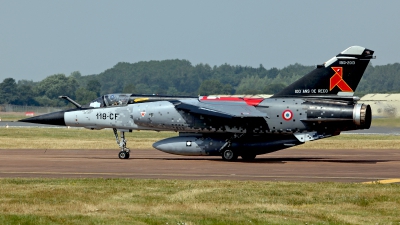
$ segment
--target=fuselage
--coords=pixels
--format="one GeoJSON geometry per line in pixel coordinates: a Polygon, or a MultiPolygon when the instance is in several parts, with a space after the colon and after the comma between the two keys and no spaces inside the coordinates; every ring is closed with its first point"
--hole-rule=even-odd
{"type": "Polygon", "coordinates": [[[70,111],[64,114],[65,125],[93,129],[113,128],[126,131],[139,130],[174,131],[179,132],[179,136],[162,140],[153,144],[154,148],[168,153],[184,155],[218,155],[228,139],[233,135],[242,137],[230,142],[230,148],[241,154],[250,151],[254,154],[263,154],[302,144],[307,141],[336,135],[345,130],[362,129],[369,128],[371,121],[371,111],[368,105],[359,104],[353,101],[304,98],[240,98],[236,97],[222,98],[213,98],[201,97],[197,98],[175,99],[142,100],[129,104],[70,111]],[[217,110],[221,107],[228,112],[230,108],[239,112],[244,117],[220,117],[217,110]],[[208,113],[195,114],[189,109],[176,104],[194,106],[208,113]]]}
{"type": "MultiPolygon", "coordinates": [[[[224,118],[200,115],[177,109],[173,101],[162,100],[158,101],[142,102],[120,106],[92,108],[71,111],[64,114],[65,125],[93,129],[112,128],[130,130],[149,130],[203,133],[253,133],[257,134],[302,132],[314,130],[325,130],[331,132],[337,130],[341,131],[346,130],[370,128],[370,115],[363,115],[367,112],[366,105],[345,101],[324,101],[320,99],[292,98],[268,98],[264,99],[256,98],[251,104],[257,112],[263,114],[263,118],[259,117],[255,118],[249,117],[252,112],[243,107],[243,115],[248,116],[241,118],[224,118]]],[[[247,101],[214,100],[184,99],[179,102],[194,105],[198,103],[211,108],[223,105],[226,110],[229,106],[249,106],[247,101]]]]}

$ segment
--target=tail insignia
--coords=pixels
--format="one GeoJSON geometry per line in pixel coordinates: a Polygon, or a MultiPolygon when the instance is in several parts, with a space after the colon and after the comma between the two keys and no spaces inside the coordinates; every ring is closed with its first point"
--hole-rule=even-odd
{"type": "Polygon", "coordinates": [[[354,92],[351,88],[343,79],[343,68],[341,67],[331,67],[335,72],[335,73],[330,79],[330,92],[336,85],[341,91],[346,92],[354,92]]]}

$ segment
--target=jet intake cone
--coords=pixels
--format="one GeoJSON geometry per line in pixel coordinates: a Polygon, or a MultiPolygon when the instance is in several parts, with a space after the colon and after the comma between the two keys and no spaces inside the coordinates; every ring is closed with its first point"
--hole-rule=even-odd
{"type": "Polygon", "coordinates": [[[20,120],[18,121],[23,122],[33,123],[42,124],[57,125],[64,126],[66,125],[64,119],[64,111],[58,111],[60,112],[55,112],[38,116],[33,117],[20,120]]]}

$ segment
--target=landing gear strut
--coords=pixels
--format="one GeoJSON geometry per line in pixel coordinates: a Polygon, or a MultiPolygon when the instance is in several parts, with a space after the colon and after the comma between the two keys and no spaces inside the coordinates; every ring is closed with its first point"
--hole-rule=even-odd
{"type": "Polygon", "coordinates": [[[124,131],[120,131],[121,140],[120,138],[119,140],[117,129],[113,128],[114,136],[115,134],[116,141],[119,146],[121,150],[118,155],[119,158],[122,159],[128,159],[130,156],[130,149],[126,147],[126,141],[124,131]]]}

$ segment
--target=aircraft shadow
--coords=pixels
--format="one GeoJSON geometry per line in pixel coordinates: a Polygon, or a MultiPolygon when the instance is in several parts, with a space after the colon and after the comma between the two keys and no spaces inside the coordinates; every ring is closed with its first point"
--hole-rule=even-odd
{"type": "MultiPolygon", "coordinates": [[[[289,162],[315,162],[338,163],[361,164],[374,164],[384,162],[400,161],[398,160],[365,160],[359,159],[361,160],[347,159],[338,159],[320,158],[298,157],[295,158],[263,158],[251,160],[243,160],[239,158],[235,163],[276,163],[283,164],[289,162]]],[[[222,159],[216,158],[141,158],[139,159],[157,160],[180,161],[205,161],[226,162],[222,159]]]]}
{"type": "MultiPolygon", "coordinates": [[[[313,162],[334,163],[359,164],[374,164],[378,163],[389,162],[400,161],[400,160],[376,160],[370,159],[372,160],[366,159],[339,159],[316,157],[286,157],[282,158],[257,158],[253,160],[243,160],[240,158],[233,163],[237,163],[264,164],[284,164],[290,162],[313,162]]],[[[141,157],[135,158],[134,156],[129,159],[124,159],[122,161],[131,160],[152,160],[179,161],[208,161],[225,163],[229,163],[218,157],[213,158],[197,157],[189,157],[175,158],[153,157],[141,157]]],[[[105,157],[91,156],[89,157],[84,157],[84,158],[94,160],[122,160],[122,159],[105,157]]],[[[70,156],[66,157],[60,157],[63,158],[83,158],[81,157],[77,157],[70,156]]]]}
{"type": "Polygon", "coordinates": [[[364,160],[362,159],[358,160],[350,159],[339,159],[319,158],[295,157],[297,158],[269,158],[255,159],[251,161],[241,161],[244,163],[260,163],[281,162],[283,163],[288,162],[316,162],[337,163],[346,163],[355,164],[353,163],[360,164],[374,164],[382,162],[387,162],[394,161],[396,160],[364,160]]]}

